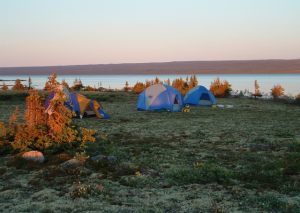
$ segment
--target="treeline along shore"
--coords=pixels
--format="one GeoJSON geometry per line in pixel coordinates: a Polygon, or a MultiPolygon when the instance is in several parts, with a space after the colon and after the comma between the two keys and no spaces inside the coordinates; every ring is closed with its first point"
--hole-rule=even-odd
{"type": "Polygon", "coordinates": [[[74,65],[62,66],[44,66],[22,67],[0,67],[0,75],[50,75],[54,69],[56,73],[60,75],[76,75],[81,74],[90,75],[109,74],[122,75],[131,74],[135,75],[140,74],[144,75],[147,74],[300,74],[300,59],[286,60],[281,60],[242,60],[220,61],[182,61],[166,62],[144,63],[133,63],[111,64],[74,65]]]}

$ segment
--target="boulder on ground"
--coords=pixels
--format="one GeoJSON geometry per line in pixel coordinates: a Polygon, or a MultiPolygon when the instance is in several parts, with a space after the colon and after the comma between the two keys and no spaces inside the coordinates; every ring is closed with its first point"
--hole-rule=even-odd
{"type": "Polygon", "coordinates": [[[96,163],[100,163],[115,164],[117,162],[117,158],[114,156],[107,156],[99,154],[99,155],[94,156],[90,158],[92,162],[96,163]]]}
{"type": "Polygon", "coordinates": [[[26,152],[22,154],[22,158],[26,160],[35,162],[42,163],[45,161],[45,158],[42,152],[36,151],[29,151],[27,152],[26,152]]]}
{"type": "Polygon", "coordinates": [[[99,154],[99,155],[94,156],[90,158],[93,162],[98,162],[103,160],[107,158],[107,156],[99,154]]]}
{"type": "Polygon", "coordinates": [[[73,158],[74,159],[71,159],[67,161],[63,162],[65,163],[60,164],[60,167],[66,170],[79,168],[79,167],[83,166],[84,162],[81,161],[77,159],[73,158]]]}

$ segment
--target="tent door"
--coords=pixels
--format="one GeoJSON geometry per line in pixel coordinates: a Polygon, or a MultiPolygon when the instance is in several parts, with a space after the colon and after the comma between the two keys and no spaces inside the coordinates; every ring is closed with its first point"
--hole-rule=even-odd
{"type": "Polygon", "coordinates": [[[96,115],[91,105],[89,103],[89,105],[86,109],[84,113],[84,117],[92,117],[96,116],[96,115]]]}
{"type": "Polygon", "coordinates": [[[200,96],[199,101],[199,105],[202,105],[207,106],[212,105],[212,103],[208,94],[206,93],[204,93],[200,96]]]}
{"type": "Polygon", "coordinates": [[[178,105],[179,104],[177,96],[176,96],[174,101],[174,105],[178,105]]]}
{"type": "Polygon", "coordinates": [[[179,102],[177,94],[174,100],[173,107],[173,111],[180,111],[180,107],[179,102]]]}

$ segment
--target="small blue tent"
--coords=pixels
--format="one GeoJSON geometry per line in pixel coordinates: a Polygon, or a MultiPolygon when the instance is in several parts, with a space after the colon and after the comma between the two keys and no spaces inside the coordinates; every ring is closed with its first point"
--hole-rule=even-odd
{"type": "Polygon", "coordinates": [[[194,88],[187,93],[184,98],[184,104],[186,104],[198,106],[208,106],[215,105],[216,103],[216,99],[212,93],[203,86],[198,86],[194,88]]]}
{"type": "Polygon", "coordinates": [[[181,93],[176,89],[170,86],[161,84],[157,84],[151,86],[147,88],[139,95],[138,99],[137,108],[138,110],[157,111],[161,111],[165,110],[173,112],[177,112],[182,110],[183,104],[183,97],[181,93]]]}

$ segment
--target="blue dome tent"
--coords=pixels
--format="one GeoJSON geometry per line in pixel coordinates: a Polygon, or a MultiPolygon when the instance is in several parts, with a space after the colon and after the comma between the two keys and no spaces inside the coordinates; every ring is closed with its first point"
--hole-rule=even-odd
{"type": "Polygon", "coordinates": [[[177,112],[182,110],[183,104],[183,97],[181,93],[176,89],[170,86],[161,84],[157,84],[151,86],[147,88],[139,95],[138,99],[137,108],[138,110],[155,111],[161,111],[165,110],[173,112],[177,112]]]}
{"type": "Polygon", "coordinates": [[[198,86],[194,88],[187,93],[184,98],[184,104],[186,104],[198,106],[208,106],[215,105],[216,103],[216,99],[214,95],[208,90],[203,86],[198,86]]]}

